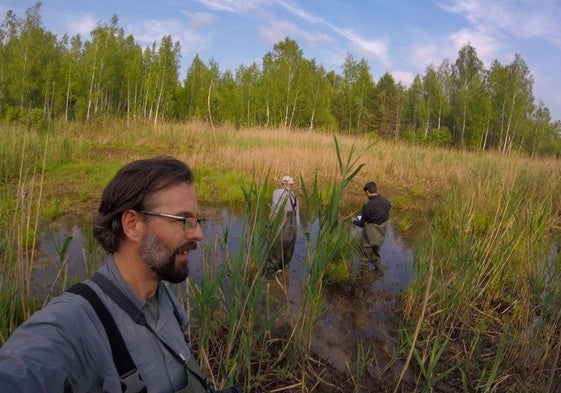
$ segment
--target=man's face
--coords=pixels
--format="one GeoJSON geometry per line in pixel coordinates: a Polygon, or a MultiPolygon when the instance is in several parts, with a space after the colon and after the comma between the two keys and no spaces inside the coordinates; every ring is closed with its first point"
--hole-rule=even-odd
{"type": "MultiPolygon", "coordinates": [[[[178,283],[184,281],[188,275],[188,253],[197,248],[197,243],[202,240],[203,234],[200,225],[190,230],[184,231],[183,222],[164,217],[151,216],[149,220],[145,220],[145,229],[139,247],[139,253],[141,257],[156,274],[160,280],[164,280],[173,283],[178,283]]],[[[198,217],[199,213],[195,188],[191,185],[182,183],[159,192],[155,197],[150,207],[151,211],[185,217],[198,217]]]]}

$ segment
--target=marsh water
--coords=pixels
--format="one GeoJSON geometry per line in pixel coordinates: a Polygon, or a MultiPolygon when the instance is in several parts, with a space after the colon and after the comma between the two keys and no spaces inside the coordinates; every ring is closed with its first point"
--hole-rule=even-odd
{"type": "MultiPolygon", "coordinates": [[[[348,365],[356,359],[356,347],[359,342],[374,351],[376,359],[383,363],[382,358],[389,357],[393,350],[393,335],[398,321],[396,306],[398,295],[411,283],[413,271],[413,254],[411,242],[399,234],[395,227],[390,224],[381,252],[384,274],[379,276],[367,270],[362,269],[358,261],[352,263],[353,279],[350,283],[325,289],[325,310],[317,326],[311,348],[341,371],[347,370],[348,365]]],[[[69,282],[92,273],[95,269],[87,250],[91,250],[92,239],[88,229],[78,224],[73,224],[44,234],[40,241],[33,274],[33,292],[40,296],[46,296],[51,290],[54,295],[61,289],[51,288],[53,282],[57,276],[66,276],[69,282]],[[69,243],[64,258],[60,257],[65,240],[69,243]]],[[[291,306],[295,310],[299,302],[302,280],[305,274],[307,243],[303,232],[317,233],[317,222],[312,222],[299,230],[293,259],[287,267],[268,282],[270,292],[279,297],[288,298],[289,306],[283,318],[290,318],[291,306]]],[[[189,258],[190,278],[199,285],[202,275],[202,249],[217,239],[223,239],[226,227],[228,232],[227,241],[228,249],[232,254],[238,248],[244,220],[226,209],[218,211],[208,220],[203,229],[205,237],[200,248],[190,253],[189,258]]],[[[355,228],[353,233],[360,237],[360,228],[355,228]]],[[[94,256],[98,260],[102,255],[94,256]]]]}

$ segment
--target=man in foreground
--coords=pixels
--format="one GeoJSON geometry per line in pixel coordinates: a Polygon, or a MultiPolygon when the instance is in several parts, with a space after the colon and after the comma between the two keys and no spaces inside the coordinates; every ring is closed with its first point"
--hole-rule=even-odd
{"type": "Polygon", "coordinates": [[[203,238],[199,208],[191,169],[182,162],[172,158],[161,157],[132,162],[122,168],[104,190],[98,214],[94,221],[94,235],[109,256],[107,261],[92,278],[83,282],[98,296],[119,329],[108,329],[91,301],[82,295],[67,291],[51,300],[47,306],[33,315],[17,329],[0,350],[0,391],[8,392],[122,392],[125,384],[127,393],[139,391],[158,392],[205,392],[210,391],[193,356],[186,336],[188,321],[185,312],[163,282],[180,283],[188,276],[189,254],[203,238]],[[136,369],[128,372],[126,378],[117,370],[120,366],[113,343],[107,336],[119,330],[136,369]]]}
{"type": "Polygon", "coordinates": [[[379,274],[383,274],[383,270],[381,262],[380,250],[385,239],[391,203],[377,192],[377,185],[373,182],[367,182],[363,189],[369,201],[362,207],[360,218],[353,221],[354,224],[363,228],[361,241],[362,251],[362,255],[361,260],[365,266],[369,263],[373,265],[375,271],[379,274]]]}

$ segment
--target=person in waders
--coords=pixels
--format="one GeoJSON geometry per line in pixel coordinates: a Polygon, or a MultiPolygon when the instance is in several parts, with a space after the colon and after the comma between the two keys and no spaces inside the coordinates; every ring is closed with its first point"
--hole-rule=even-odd
{"type": "Polygon", "coordinates": [[[384,274],[381,262],[380,250],[385,239],[391,205],[390,201],[378,194],[376,182],[367,182],[363,189],[369,201],[362,207],[361,215],[357,219],[353,220],[353,224],[362,228],[362,236],[361,240],[362,254],[361,259],[363,266],[367,266],[371,263],[375,272],[380,275],[384,274]]]}
{"type": "Polygon", "coordinates": [[[294,252],[296,241],[297,229],[300,225],[299,208],[297,197],[292,190],[294,183],[294,179],[290,176],[283,176],[280,183],[280,187],[273,192],[271,208],[272,218],[275,219],[280,213],[282,216],[278,232],[273,235],[273,242],[270,253],[267,258],[267,266],[269,269],[276,270],[282,269],[289,264],[294,252]]]}

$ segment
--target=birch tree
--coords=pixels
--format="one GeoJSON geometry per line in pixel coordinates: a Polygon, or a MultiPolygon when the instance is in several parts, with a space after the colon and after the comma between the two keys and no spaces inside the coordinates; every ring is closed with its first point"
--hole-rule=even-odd
{"type": "Polygon", "coordinates": [[[468,139],[475,142],[479,133],[482,133],[481,125],[476,122],[477,118],[477,99],[481,97],[481,91],[483,87],[483,64],[477,55],[475,48],[468,44],[460,49],[459,56],[454,65],[452,71],[454,83],[453,88],[452,102],[455,120],[454,128],[455,132],[455,143],[459,146],[465,147],[468,139]],[[469,131],[472,135],[466,135],[469,131]]]}

